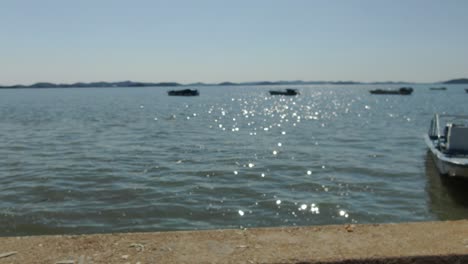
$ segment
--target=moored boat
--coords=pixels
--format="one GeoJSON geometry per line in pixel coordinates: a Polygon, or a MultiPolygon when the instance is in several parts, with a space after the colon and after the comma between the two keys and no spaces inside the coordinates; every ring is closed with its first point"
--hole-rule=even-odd
{"type": "Polygon", "coordinates": [[[413,88],[409,87],[401,87],[400,89],[396,90],[381,90],[383,89],[371,90],[370,93],[373,94],[385,94],[402,95],[408,95],[412,94],[413,90],[413,88]]]}
{"type": "Polygon", "coordinates": [[[447,90],[447,88],[445,87],[432,87],[428,89],[432,90],[447,90]]]}
{"type": "Polygon", "coordinates": [[[295,89],[287,89],[285,90],[271,90],[269,91],[270,95],[279,95],[294,96],[299,94],[299,92],[295,89]]]}
{"type": "Polygon", "coordinates": [[[183,90],[174,90],[168,91],[168,95],[171,96],[198,96],[199,94],[198,90],[185,89],[183,90]]]}
{"type": "Polygon", "coordinates": [[[435,114],[433,119],[432,119],[429,131],[424,137],[427,145],[432,155],[435,164],[440,174],[455,177],[462,177],[468,179],[468,116],[454,115],[441,115],[435,114]],[[445,124],[442,132],[441,130],[441,124],[445,124]]]}

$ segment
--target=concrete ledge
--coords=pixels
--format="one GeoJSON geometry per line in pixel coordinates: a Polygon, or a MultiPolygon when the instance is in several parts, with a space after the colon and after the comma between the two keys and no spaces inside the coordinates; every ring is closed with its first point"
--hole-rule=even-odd
{"type": "Polygon", "coordinates": [[[267,263],[398,263],[468,263],[468,220],[461,221],[366,225],[348,225],[252,229],[246,230],[227,230],[106,234],[67,236],[0,237],[0,263],[75,263],[79,264],[98,263],[267,263]],[[3,253],[15,253],[5,257],[1,257],[3,253]]]}

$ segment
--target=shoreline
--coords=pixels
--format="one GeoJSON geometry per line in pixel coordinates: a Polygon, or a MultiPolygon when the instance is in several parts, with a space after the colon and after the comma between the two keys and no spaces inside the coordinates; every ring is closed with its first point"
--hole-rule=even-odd
{"type": "Polygon", "coordinates": [[[79,235],[56,235],[13,237],[0,237],[0,263],[60,263],[64,264],[111,263],[281,263],[445,263],[468,263],[468,220],[440,222],[418,222],[391,224],[367,224],[265,228],[192,231],[178,231],[139,233],[122,233],[79,235]]]}

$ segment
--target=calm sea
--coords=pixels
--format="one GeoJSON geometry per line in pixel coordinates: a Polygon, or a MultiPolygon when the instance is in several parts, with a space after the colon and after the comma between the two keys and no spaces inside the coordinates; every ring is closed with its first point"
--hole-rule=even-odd
{"type": "Polygon", "coordinates": [[[468,95],[464,90],[465,86],[450,85],[446,91],[429,90],[430,85],[413,85],[414,93],[409,96],[387,95],[372,95],[367,91],[378,88],[399,88],[395,86],[360,85],[332,86],[293,86],[302,93],[295,97],[269,96],[268,90],[288,87],[248,86],[218,87],[199,86],[200,97],[168,97],[165,88],[36,89],[0,90],[0,236],[13,235],[209,229],[357,223],[378,223],[439,220],[468,218],[468,196],[466,184],[441,179],[428,157],[422,136],[427,130],[433,113],[468,114],[468,95]]]}

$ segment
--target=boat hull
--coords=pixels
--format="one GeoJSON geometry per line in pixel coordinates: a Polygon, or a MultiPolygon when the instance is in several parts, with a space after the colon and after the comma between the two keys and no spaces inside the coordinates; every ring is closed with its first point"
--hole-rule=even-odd
{"type": "Polygon", "coordinates": [[[458,158],[448,157],[437,149],[427,135],[425,135],[425,140],[435,164],[440,174],[445,175],[449,177],[453,177],[462,178],[468,179],[468,158],[458,158]]]}
{"type": "Polygon", "coordinates": [[[397,95],[411,95],[413,91],[413,88],[409,87],[403,87],[398,90],[384,90],[380,89],[368,91],[372,94],[381,94],[388,95],[386,94],[397,95]]]}
{"type": "Polygon", "coordinates": [[[199,96],[199,94],[198,90],[194,90],[186,89],[184,90],[174,90],[168,91],[168,95],[171,96],[199,96]]]}
{"type": "Polygon", "coordinates": [[[278,95],[291,96],[295,96],[299,94],[299,92],[297,90],[293,89],[287,89],[284,91],[275,91],[273,90],[269,91],[270,95],[278,95]]]}

